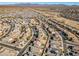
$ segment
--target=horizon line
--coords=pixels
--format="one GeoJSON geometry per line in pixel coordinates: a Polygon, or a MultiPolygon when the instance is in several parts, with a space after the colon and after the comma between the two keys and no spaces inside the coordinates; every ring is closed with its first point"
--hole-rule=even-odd
{"type": "Polygon", "coordinates": [[[52,5],[56,4],[54,5],[60,5],[58,4],[63,5],[79,5],[79,2],[0,2],[0,5],[7,5],[20,4],[24,4],[22,3],[26,4],[25,3],[33,4],[37,4],[44,5],[45,4],[52,5]]]}

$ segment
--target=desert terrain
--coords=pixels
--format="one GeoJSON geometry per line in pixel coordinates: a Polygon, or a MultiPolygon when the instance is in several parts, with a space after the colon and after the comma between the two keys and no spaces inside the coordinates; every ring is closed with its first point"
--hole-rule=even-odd
{"type": "Polygon", "coordinates": [[[79,6],[0,6],[0,56],[79,56],[79,6]]]}

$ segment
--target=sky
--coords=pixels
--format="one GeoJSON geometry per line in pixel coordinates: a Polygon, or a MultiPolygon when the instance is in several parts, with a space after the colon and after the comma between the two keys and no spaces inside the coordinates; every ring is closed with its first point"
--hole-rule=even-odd
{"type": "MultiPolygon", "coordinates": [[[[32,3],[32,4],[64,4],[64,5],[79,5],[79,2],[26,2],[26,3],[32,3]]],[[[0,5],[17,4],[17,3],[21,3],[21,2],[0,2],[0,5]]],[[[23,3],[23,2],[22,3],[23,3]]],[[[25,3],[25,2],[24,3],[25,3]]]]}

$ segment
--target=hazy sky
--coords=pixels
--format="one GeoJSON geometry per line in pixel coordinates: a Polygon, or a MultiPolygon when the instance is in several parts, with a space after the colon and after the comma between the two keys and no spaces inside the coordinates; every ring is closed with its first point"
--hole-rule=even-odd
{"type": "MultiPolygon", "coordinates": [[[[26,3],[32,3],[32,4],[65,4],[65,5],[79,5],[79,2],[26,2],[26,3]]],[[[21,3],[21,2],[0,2],[0,5],[6,5],[6,4],[17,4],[17,3],[21,3]]],[[[23,2],[22,3],[23,3],[23,2]]],[[[25,3],[25,2],[24,3],[25,3]]]]}

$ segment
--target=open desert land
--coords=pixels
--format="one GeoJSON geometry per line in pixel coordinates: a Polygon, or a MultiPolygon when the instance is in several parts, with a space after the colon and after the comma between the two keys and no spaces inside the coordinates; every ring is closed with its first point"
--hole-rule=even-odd
{"type": "Polygon", "coordinates": [[[53,5],[55,6],[0,6],[0,56],[79,56],[79,6],[57,6],[53,5]]]}

